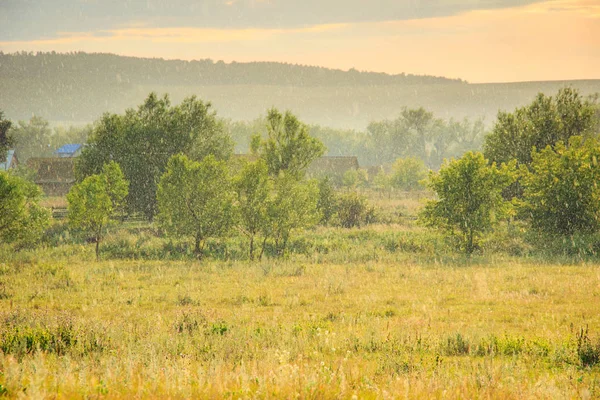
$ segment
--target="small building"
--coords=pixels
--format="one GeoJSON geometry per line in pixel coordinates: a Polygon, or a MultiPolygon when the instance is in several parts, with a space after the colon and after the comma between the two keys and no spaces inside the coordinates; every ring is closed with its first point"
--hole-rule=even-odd
{"type": "Polygon", "coordinates": [[[6,155],[5,161],[1,162],[0,163],[0,171],[8,171],[17,167],[19,163],[16,155],[15,150],[8,150],[7,154],[6,155]]]}
{"type": "Polygon", "coordinates": [[[69,158],[76,157],[80,155],[83,148],[83,145],[79,144],[65,144],[54,152],[54,153],[57,157],[64,158],[69,158]]]}
{"type": "Polygon", "coordinates": [[[312,178],[321,178],[327,176],[336,184],[341,184],[344,174],[350,170],[359,170],[359,164],[356,156],[323,156],[313,161],[307,169],[307,175],[312,178]]]}
{"type": "Polygon", "coordinates": [[[36,176],[35,183],[39,185],[47,196],[63,196],[67,194],[75,182],[75,175],[74,168],[76,159],[72,157],[52,157],[48,158],[31,158],[27,161],[27,165],[36,172],[36,176]]]}

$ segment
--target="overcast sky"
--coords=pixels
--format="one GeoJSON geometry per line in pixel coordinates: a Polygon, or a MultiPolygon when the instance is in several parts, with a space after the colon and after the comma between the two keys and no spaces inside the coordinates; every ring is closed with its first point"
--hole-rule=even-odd
{"type": "Polygon", "coordinates": [[[600,0],[552,0],[548,1],[506,0],[164,0],[0,0],[0,50],[7,52],[21,51],[69,51],[108,52],[135,56],[192,59],[207,58],[229,61],[279,61],[346,69],[350,68],[397,73],[431,74],[482,82],[570,79],[600,79],[600,0]]]}

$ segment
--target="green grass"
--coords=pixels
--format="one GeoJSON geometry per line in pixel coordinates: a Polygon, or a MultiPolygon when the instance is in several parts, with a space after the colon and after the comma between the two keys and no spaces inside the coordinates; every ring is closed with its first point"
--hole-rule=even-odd
{"type": "Polygon", "coordinates": [[[243,239],[235,236],[211,244],[211,251],[202,262],[186,250],[190,244],[158,237],[154,227],[138,222],[110,228],[100,262],[94,261],[93,246],[57,225],[48,235],[46,248],[16,252],[0,245],[0,350],[0,396],[38,398],[106,397],[193,398],[384,398],[395,397],[440,398],[600,398],[600,264],[593,253],[562,252],[560,258],[545,250],[537,254],[518,226],[504,229],[485,243],[486,250],[469,258],[457,253],[445,239],[410,222],[368,226],[360,229],[320,228],[297,235],[286,259],[248,263],[243,239]]]}

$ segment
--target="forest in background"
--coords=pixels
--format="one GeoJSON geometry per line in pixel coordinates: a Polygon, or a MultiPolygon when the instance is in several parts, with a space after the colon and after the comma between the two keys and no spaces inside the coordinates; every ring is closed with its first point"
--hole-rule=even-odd
{"type": "Polygon", "coordinates": [[[27,120],[34,114],[48,120],[53,124],[88,123],[100,118],[99,110],[119,113],[140,103],[149,92],[169,93],[175,103],[193,94],[213,104],[220,116],[235,121],[252,121],[271,106],[291,110],[308,124],[347,129],[363,130],[373,121],[397,118],[403,108],[426,108],[440,118],[461,120],[466,117],[475,120],[482,118],[485,125],[491,126],[499,110],[510,110],[527,103],[539,92],[553,95],[559,88],[570,85],[586,95],[600,91],[600,80],[576,81],[471,84],[463,81],[436,77],[404,74],[392,75],[352,70],[346,71],[306,66],[277,63],[227,63],[209,60],[189,61],[133,58],[110,54],[60,53],[24,53],[8,54],[0,53],[0,107],[11,120],[27,120]]]}

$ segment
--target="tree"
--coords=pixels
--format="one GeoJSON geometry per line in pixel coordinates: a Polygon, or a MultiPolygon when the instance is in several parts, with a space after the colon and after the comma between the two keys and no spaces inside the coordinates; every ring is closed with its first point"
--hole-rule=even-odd
{"type": "Polygon", "coordinates": [[[316,183],[312,181],[305,182],[297,180],[295,176],[281,175],[275,180],[274,189],[274,195],[273,199],[269,204],[268,222],[265,227],[263,244],[260,256],[264,253],[266,243],[268,239],[272,239],[276,254],[280,256],[284,255],[292,235],[295,231],[315,225],[319,221],[320,217],[317,207],[318,189],[316,183]]]}
{"type": "Polygon", "coordinates": [[[342,185],[349,189],[354,189],[366,186],[368,181],[368,175],[366,170],[362,169],[348,169],[344,174],[342,178],[342,185]]]}
{"type": "Polygon", "coordinates": [[[126,203],[129,212],[142,212],[148,219],[152,219],[156,212],[156,196],[157,184],[164,172],[171,156],[182,153],[194,160],[200,160],[210,154],[220,159],[227,159],[231,153],[233,145],[222,124],[211,109],[211,104],[202,102],[194,96],[187,98],[179,105],[172,107],[168,95],[160,99],[152,92],[138,110],[128,109],[124,115],[105,114],[96,125],[88,143],[76,165],[76,171],[79,179],[99,172],[104,164],[111,160],[118,162],[130,184],[130,188],[126,203]]]}
{"type": "Polygon", "coordinates": [[[420,189],[423,187],[421,183],[427,176],[427,170],[423,161],[413,157],[410,157],[396,160],[392,167],[391,182],[393,186],[401,190],[410,191],[420,189]]]}
{"type": "Polygon", "coordinates": [[[239,213],[239,221],[238,225],[243,234],[247,236],[249,240],[249,256],[250,260],[254,260],[255,239],[258,235],[265,231],[269,216],[269,208],[271,200],[272,182],[268,174],[268,169],[263,159],[256,162],[246,164],[235,180],[235,187],[237,195],[237,201],[239,213]]]}
{"type": "Polygon", "coordinates": [[[377,173],[373,179],[371,185],[374,188],[381,194],[390,189],[391,187],[391,179],[386,173],[382,166],[380,167],[377,173]]]}
{"type": "Polygon", "coordinates": [[[532,148],[544,149],[548,146],[552,147],[560,141],[566,144],[571,136],[580,135],[586,137],[595,135],[598,124],[594,103],[589,100],[584,100],[576,89],[568,88],[562,88],[554,98],[540,93],[530,105],[516,109],[513,113],[499,112],[497,121],[491,133],[485,137],[484,150],[485,157],[496,163],[508,162],[515,159],[518,165],[529,165],[532,161],[532,148]]]}
{"type": "Polygon", "coordinates": [[[232,227],[234,220],[234,192],[229,178],[226,162],[217,160],[213,155],[206,156],[201,162],[192,161],[184,155],[176,155],[169,160],[165,174],[161,177],[158,187],[157,197],[158,201],[158,221],[168,234],[180,237],[192,237],[194,241],[194,252],[198,257],[202,257],[202,253],[207,238],[223,236],[232,227]]]}
{"type": "Polygon", "coordinates": [[[428,185],[436,194],[439,199],[429,201],[420,215],[421,222],[428,226],[439,228],[447,232],[457,240],[460,248],[470,255],[479,246],[479,242],[483,235],[487,232],[511,210],[511,203],[503,199],[501,191],[514,180],[514,174],[511,170],[514,166],[503,165],[498,169],[495,164],[489,165],[481,153],[468,152],[461,159],[452,161],[444,165],[438,173],[430,172],[428,185]]]}
{"type": "Polygon", "coordinates": [[[4,119],[4,115],[2,111],[0,111],[0,163],[6,161],[6,154],[9,149],[13,143],[13,139],[10,133],[10,129],[13,123],[10,120],[4,119]]]}
{"type": "Polygon", "coordinates": [[[42,193],[38,186],[25,180],[5,172],[0,172],[0,216],[0,240],[9,243],[13,243],[22,246],[36,245],[50,221],[50,212],[45,208],[40,206],[39,203],[42,193]]]}
{"type": "Polygon", "coordinates": [[[116,162],[111,162],[103,167],[102,173],[89,176],[79,183],[73,186],[67,195],[68,207],[68,219],[71,227],[91,233],[96,244],[95,249],[96,259],[99,259],[99,246],[103,236],[103,231],[108,223],[110,218],[122,203],[128,192],[128,185],[119,166],[116,162]]]}
{"type": "Polygon", "coordinates": [[[337,197],[334,188],[333,184],[330,178],[326,176],[323,179],[319,180],[318,186],[319,194],[318,192],[317,209],[319,212],[321,217],[319,222],[323,225],[327,225],[331,220],[336,213],[337,205],[337,197]]]}
{"type": "Polygon", "coordinates": [[[267,136],[264,140],[257,135],[252,139],[252,150],[260,155],[265,161],[271,176],[276,177],[282,172],[300,179],[306,168],[317,158],[323,155],[325,150],[324,146],[318,139],[311,137],[307,126],[301,122],[289,111],[282,115],[277,109],[273,108],[267,112],[267,136]]]}
{"type": "Polygon", "coordinates": [[[600,166],[598,162],[600,158],[600,143],[595,139],[590,138],[585,139],[580,136],[575,136],[570,139],[568,147],[561,140],[553,148],[549,146],[540,152],[534,152],[530,170],[523,169],[525,189],[522,210],[529,218],[534,229],[551,234],[571,235],[578,232],[585,233],[597,232],[600,228],[600,166]]]}
{"type": "Polygon", "coordinates": [[[33,157],[44,157],[52,155],[51,141],[52,131],[49,126],[49,122],[41,117],[33,115],[29,121],[19,121],[18,125],[12,129],[12,135],[15,141],[15,147],[20,159],[24,162],[33,157]]]}

